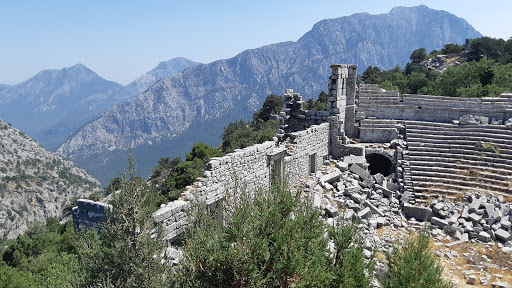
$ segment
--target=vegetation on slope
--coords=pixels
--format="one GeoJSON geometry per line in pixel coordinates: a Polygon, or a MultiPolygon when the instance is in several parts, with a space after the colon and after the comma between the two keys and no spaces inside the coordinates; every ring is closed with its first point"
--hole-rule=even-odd
{"type": "Polygon", "coordinates": [[[326,227],[320,219],[320,212],[302,199],[300,193],[281,188],[275,184],[270,191],[247,191],[240,189],[230,192],[224,207],[224,224],[218,223],[214,215],[210,214],[204,205],[197,205],[190,213],[195,216],[191,227],[184,236],[184,260],[180,262],[177,279],[179,287],[372,287],[366,273],[372,274],[373,261],[365,261],[364,243],[357,232],[357,227],[353,222],[326,227]],[[336,246],[332,252],[328,247],[329,240],[336,246]],[[327,228],[328,236],[323,237],[327,228]]]}
{"type": "MultiPolygon", "coordinates": [[[[196,203],[191,210],[191,224],[181,240],[184,257],[178,267],[172,267],[160,258],[165,247],[161,237],[161,230],[154,227],[152,216],[158,196],[155,187],[135,175],[134,165],[130,161],[128,177],[121,177],[118,191],[112,195],[113,211],[107,214],[107,221],[99,227],[100,233],[90,230],[74,235],[71,221],[60,225],[57,220],[49,220],[46,225],[35,225],[26,233],[6,243],[7,247],[1,250],[0,273],[0,287],[7,287],[363,287],[371,287],[371,277],[374,264],[373,258],[366,259],[364,241],[358,233],[358,225],[353,222],[336,222],[331,226],[320,220],[320,212],[298,192],[280,188],[280,185],[273,185],[270,191],[248,191],[241,189],[229,191],[223,209],[224,222],[220,224],[204,203],[196,203]]],[[[441,269],[428,248],[428,234],[424,233],[396,248],[386,256],[390,269],[381,279],[387,287],[445,287],[451,286],[441,279],[441,269]]]]}
{"type": "Polygon", "coordinates": [[[512,91],[512,37],[508,41],[486,37],[471,40],[471,49],[462,55],[458,60],[464,63],[449,67],[443,73],[433,70],[428,70],[421,62],[428,57],[434,57],[440,53],[445,54],[462,52],[463,47],[455,44],[446,44],[441,52],[434,50],[427,56],[425,49],[421,48],[413,51],[410,58],[412,62],[408,63],[403,70],[398,66],[390,70],[382,71],[377,67],[370,66],[362,73],[362,80],[367,84],[378,84],[382,88],[389,90],[397,90],[401,93],[461,97],[496,97],[506,91],[512,91]]]}

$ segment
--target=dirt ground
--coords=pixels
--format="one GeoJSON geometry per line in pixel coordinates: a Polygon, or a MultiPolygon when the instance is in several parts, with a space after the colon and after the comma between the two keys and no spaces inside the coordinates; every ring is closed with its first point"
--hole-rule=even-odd
{"type": "MultiPolygon", "coordinates": [[[[457,241],[449,236],[441,234],[432,236],[430,241],[432,251],[436,258],[439,259],[443,267],[443,274],[446,279],[450,279],[455,285],[455,287],[491,287],[492,283],[497,282],[507,282],[512,288],[512,255],[503,253],[499,244],[494,242],[490,243],[477,243],[457,241]],[[474,284],[469,284],[468,280],[472,275],[476,280],[474,284]]],[[[385,234],[389,235],[390,233],[401,239],[409,237],[409,232],[403,230],[390,227],[384,227],[378,231],[379,236],[385,234]]]]}

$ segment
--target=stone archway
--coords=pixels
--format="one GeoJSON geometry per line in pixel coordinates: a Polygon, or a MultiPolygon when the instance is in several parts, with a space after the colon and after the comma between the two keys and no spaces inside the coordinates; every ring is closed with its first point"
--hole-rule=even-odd
{"type": "Polygon", "coordinates": [[[388,176],[393,173],[395,169],[394,168],[393,162],[387,157],[383,155],[375,153],[368,153],[370,154],[366,154],[366,159],[369,164],[369,165],[368,169],[371,175],[374,175],[379,173],[383,175],[384,176],[388,176]]]}

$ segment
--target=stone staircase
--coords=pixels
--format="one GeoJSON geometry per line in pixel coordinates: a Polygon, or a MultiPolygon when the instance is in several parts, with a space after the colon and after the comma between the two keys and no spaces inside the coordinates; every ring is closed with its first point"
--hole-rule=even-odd
{"type": "Polygon", "coordinates": [[[460,125],[415,121],[405,121],[406,138],[408,150],[403,152],[403,183],[404,191],[412,194],[414,199],[426,198],[428,194],[442,194],[450,197],[462,192],[476,191],[489,192],[512,195],[512,130],[502,125],[460,125]]]}

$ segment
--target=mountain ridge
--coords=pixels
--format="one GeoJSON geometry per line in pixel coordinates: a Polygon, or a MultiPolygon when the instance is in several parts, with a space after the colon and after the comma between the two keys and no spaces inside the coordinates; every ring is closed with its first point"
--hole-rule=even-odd
{"type": "MultiPolygon", "coordinates": [[[[411,52],[420,47],[430,50],[442,47],[445,43],[462,43],[468,38],[482,36],[464,20],[446,12],[440,13],[425,6],[394,9],[392,13],[375,15],[360,14],[319,21],[297,41],[282,42],[244,51],[233,57],[190,68],[176,75],[161,79],[141,95],[114,106],[103,113],[101,117],[85,126],[59,148],[58,153],[74,160],[93,174],[99,163],[106,165],[113,160],[109,155],[112,151],[133,149],[144,146],[149,150],[153,143],[167,143],[183,150],[176,144],[191,147],[191,143],[173,143],[172,138],[187,131],[188,127],[200,124],[210,126],[209,134],[218,136],[203,141],[216,146],[220,141],[219,136],[223,130],[223,126],[215,126],[235,120],[249,119],[269,93],[281,94],[286,88],[292,88],[306,99],[314,97],[327,88],[326,81],[330,65],[334,63],[352,63],[364,68],[371,65],[390,69],[396,65],[405,65],[411,52]],[[425,27],[437,32],[425,38],[425,27]],[[99,160],[93,163],[90,159],[99,160]]],[[[153,165],[159,157],[180,155],[155,155],[153,165]]],[[[143,167],[144,174],[149,174],[151,167],[143,167]]],[[[102,178],[102,184],[109,180],[102,178]]]]}
{"type": "Polygon", "coordinates": [[[18,84],[4,87],[0,86],[0,116],[34,138],[48,149],[54,150],[73,134],[76,130],[99,117],[101,112],[115,104],[126,100],[138,95],[146,90],[160,78],[173,75],[191,66],[200,64],[184,58],[174,58],[167,61],[160,62],[158,66],[144,74],[125,86],[104,79],[87,67],[80,63],[60,69],[52,69],[40,71],[32,77],[18,84]]]}

